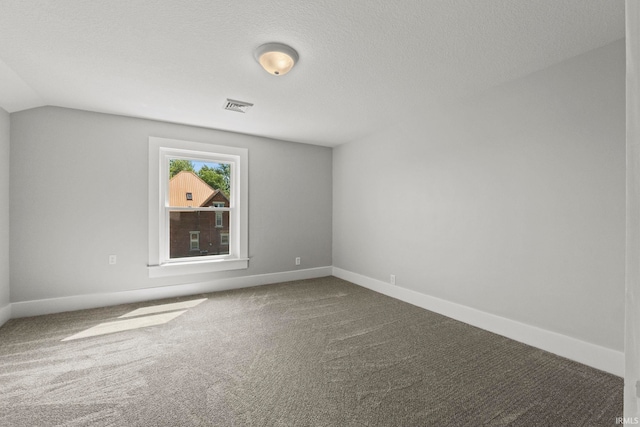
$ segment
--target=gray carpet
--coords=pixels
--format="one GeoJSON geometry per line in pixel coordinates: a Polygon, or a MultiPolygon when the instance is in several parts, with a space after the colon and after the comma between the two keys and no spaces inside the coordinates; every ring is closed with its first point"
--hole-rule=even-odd
{"type": "Polygon", "coordinates": [[[7,426],[394,426],[615,426],[615,417],[622,416],[622,379],[387,297],[332,277],[173,299],[13,320],[0,328],[0,425],[7,426]],[[69,341],[60,340],[103,322],[108,322],[137,308],[205,297],[209,299],[165,324],[69,341]]]}

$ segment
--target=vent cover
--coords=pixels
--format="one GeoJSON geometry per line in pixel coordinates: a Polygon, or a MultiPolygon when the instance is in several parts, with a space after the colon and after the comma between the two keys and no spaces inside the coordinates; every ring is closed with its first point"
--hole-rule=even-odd
{"type": "Polygon", "coordinates": [[[225,104],[223,108],[226,110],[238,112],[242,113],[246,113],[253,105],[253,104],[245,102],[229,99],[227,99],[225,104]]]}

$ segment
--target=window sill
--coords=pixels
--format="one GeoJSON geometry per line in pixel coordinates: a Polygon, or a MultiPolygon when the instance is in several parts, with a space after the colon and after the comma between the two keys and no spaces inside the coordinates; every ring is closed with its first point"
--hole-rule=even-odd
{"type": "Polygon", "coordinates": [[[199,261],[193,261],[170,263],[152,266],[148,266],[149,278],[154,278],[194,274],[233,270],[244,269],[248,269],[248,258],[243,259],[236,258],[232,259],[199,261]]]}

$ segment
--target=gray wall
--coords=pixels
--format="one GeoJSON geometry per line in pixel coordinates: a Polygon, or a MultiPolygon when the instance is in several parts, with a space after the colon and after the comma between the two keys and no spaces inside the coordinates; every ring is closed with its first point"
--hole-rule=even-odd
{"type": "Polygon", "coordinates": [[[386,282],[391,274],[397,275],[397,285],[487,312],[617,350],[623,350],[625,242],[625,64],[624,41],[618,41],[436,112],[426,110],[420,120],[408,120],[390,130],[334,149],[334,215],[333,264],[337,267],[386,282]]]}
{"type": "Polygon", "coordinates": [[[0,161],[1,165],[0,170],[0,309],[8,305],[10,301],[10,284],[9,277],[10,273],[9,264],[9,234],[10,230],[9,221],[9,175],[10,139],[10,115],[0,107],[0,161]]]}
{"type": "Polygon", "coordinates": [[[330,148],[285,142],[231,133],[133,118],[52,107],[45,107],[11,114],[11,302],[67,296],[120,291],[204,281],[211,279],[280,272],[331,265],[332,154],[330,148]],[[249,149],[249,243],[250,269],[237,271],[156,279],[149,279],[147,270],[148,250],[148,136],[217,143],[249,149]],[[108,265],[108,254],[118,255],[117,265],[108,265]],[[302,257],[302,266],[294,266],[295,256],[302,257]]]}

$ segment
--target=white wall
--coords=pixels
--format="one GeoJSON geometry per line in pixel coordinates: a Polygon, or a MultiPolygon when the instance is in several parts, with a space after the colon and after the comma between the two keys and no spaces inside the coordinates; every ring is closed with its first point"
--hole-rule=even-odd
{"type": "Polygon", "coordinates": [[[331,209],[332,203],[331,148],[291,143],[244,135],[133,118],[52,107],[45,107],[11,114],[11,302],[131,290],[312,268],[331,265],[331,209]],[[249,149],[249,246],[250,266],[248,270],[156,279],[148,279],[148,194],[148,136],[154,136],[243,147],[249,149]],[[108,254],[117,254],[117,265],[108,265],[108,254]],[[294,266],[295,256],[302,257],[302,266],[294,266]]]}
{"type": "Polygon", "coordinates": [[[625,233],[625,131],[624,44],[621,40],[492,90],[438,112],[427,112],[418,120],[408,120],[390,130],[334,149],[334,211],[333,266],[385,282],[395,273],[398,286],[618,351],[623,350],[625,233]]]}
{"type": "Polygon", "coordinates": [[[9,168],[10,146],[10,115],[0,107],[0,163],[2,166],[0,168],[0,325],[4,323],[10,316],[10,285],[9,278],[10,274],[9,263],[9,168]]]}
{"type": "Polygon", "coordinates": [[[624,398],[624,418],[640,418],[640,394],[637,389],[640,382],[640,301],[638,297],[640,293],[640,3],[634,0],[627,0],[625,4],[626,26],[626,134],[627,181],[626,240],[626,297],[624,398]]]}

